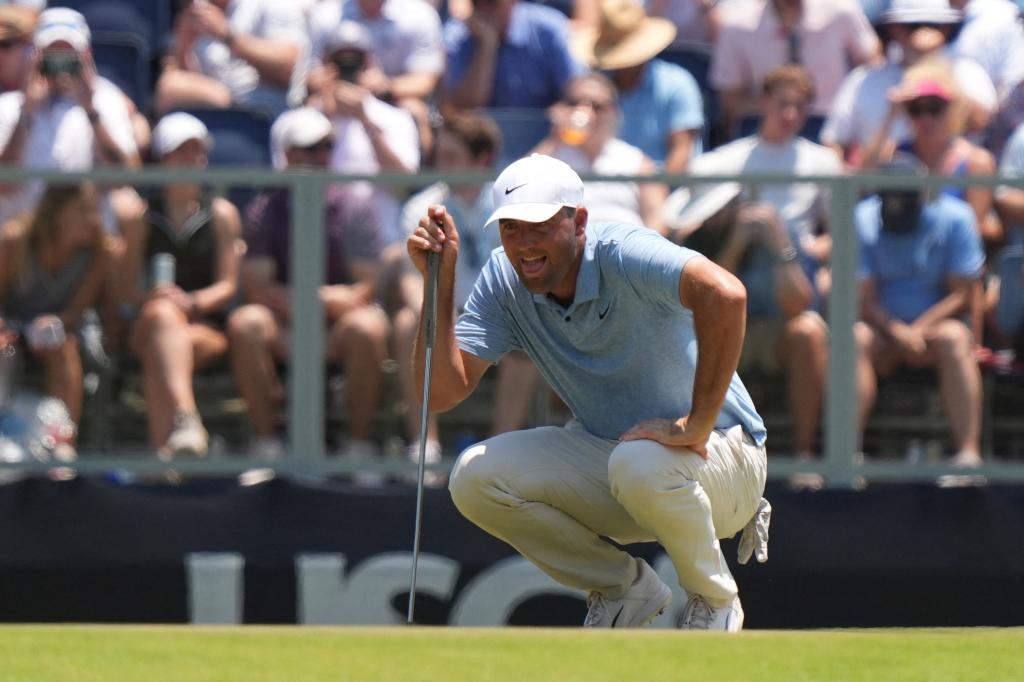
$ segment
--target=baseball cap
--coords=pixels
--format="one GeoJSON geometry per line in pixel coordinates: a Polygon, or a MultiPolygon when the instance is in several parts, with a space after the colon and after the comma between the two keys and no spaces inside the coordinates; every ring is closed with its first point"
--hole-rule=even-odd
{"type": "Polygon", "coordinates": [[[30,8],[12,5],[0,5],[0,40],[21,40],[33,35],[36,22],[35,14],[30,8]]]}
{"type": "Polygon", "coordinates": [[[371,49],[371,39],[368,29],[361,24],[354,21],[346,20],[340,23],[337,28],[327,39],[325,53],[329,54],[342,49],[359,50],[368,53],[371,49]]]}
{"type": "Polygon", "coordinates": [[[929,79],[923,79],[912,83],[912,91],[915,98],[930,97],[938,98],[948,102],[953,101],[953,93],[944,85],[938,81],[929,79]]]}
{"type": "Polygon", "coordinates": [[[961,10],[950,7],[948,0],[893,0],[889,9],[881,14],[879,23],[886,24],[921,23],[946,24],[955,24],[964,20],[961,10]]]}
{"type": "Polygon", "coordinates": [[[297,147],[309,147],[333,134],[333,123],[320,111],[311,107],[301,107],[284,112],[274,121],[270,133],[271,155],[274,168],[283,169],[287,166],[285,151],[297,147]]]}
{"type": "Polygon", "coordinates": [[[39,16],[34,37],[34,43],[38,49],[45,49],[55,42],[62,41],[69,43],[76,51],[83,52],[90,47],[91,34],[83,14],[69,8],[59,7],[45,10],[39,16]]]}
{"type": "Polygon", "coordinates": [[[206,125],[193,115],[183,112],[175,112],[162,117],[153,130],[152,135],[152,150],[156,156],[161,157],[177,149],[187,141],[195,139],[200,140],[208,150],[212,145],[212,137],[206,125]]]}
{"type": "Polygon", "coordinates": [[[580,207],[583,202],[583,183],[577,173],[564,162],[546,155],[534,154],[511,163],[495,180],[492,190],[493,202],[495,209],[486,222],[484,227],[496,221],[507,219],[538,223],[548,220],[563,207],[580,207]]]}

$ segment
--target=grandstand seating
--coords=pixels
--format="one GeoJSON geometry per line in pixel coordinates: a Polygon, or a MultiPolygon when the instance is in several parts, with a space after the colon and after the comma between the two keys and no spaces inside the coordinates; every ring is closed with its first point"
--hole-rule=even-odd
{"type": "Polygon", "coordinates": [[[133,34],[145,43],[149,54],[156,54],[162,51],[169,38],[171,29],[171,0],[50,0],[49,7],[68,7],[83,13],[95,39],[108,32],[133,34]]]}
{"type": "Polygon", "coordinates": [[[499,165],[503,166],[525,155],[550,132],[550,123],[545,110],[530,108],[490,108],[483,112],[494,120],[502,133],[502,146],[499,165]]]}
{"type": "Polygon", "coordinates": [[[117,85],[136,105],[142,111],[148,110],[152,95],[152,76],[150,68],[150,56],[148,46],[133,33],[111,33],[98,34],[93,40],[92,51],[99,74],[117,85]]]}

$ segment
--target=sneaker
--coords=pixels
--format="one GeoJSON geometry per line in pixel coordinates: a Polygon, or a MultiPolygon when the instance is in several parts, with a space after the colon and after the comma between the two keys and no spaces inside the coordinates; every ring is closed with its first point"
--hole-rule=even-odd
{"type": "Polygon", "coordinates": [[[203,425],[197,412],[193,410],[177,410],[174,415],[172,431],[163,449],[171,456],[188,455],[203,457],[208,453],[209,436],[203,425]]]}
{"type": "MultiPolygon", "coordinates": [[[[338,457],[354,464],[365,463],[378,459],[378,449],[375,444],[370,441],[361,439],[348,439],[338,451],[338,457]]],[[[358,485],[368,487],[381,487],[385,481],[385,476],[381,471],[367,470],[355,467],[352,474],[352,480],[358,485]]]]}
{"type": "Polygon", "coordinates": [[[591,592],[587,598],[588,612],[582,627],[597,628],[637,628],[648,624],[664,612],[672,597],[672,592],[660,579],[651,567],[641,559],[637,559],[638,577],[622,598],[615,600],[609,599],[599,592],[591,592]]]}
{"type": "MultiPolygon", "coordinates": [[[[428,440],[425,447],[424,460],[427,466],[439,464],[442,458],[442,452],[440,442],[433,440],[428,440]]],[[[444,487],[447,483],[447,477],[444,473],[427,468],[424,472],[424,486],[429,487],[444,487]]],[[[407,448],[406,454],[408,460],[413,466],[418,468],[420,443],[418,440],[407,448]]],[[[402,477],[406,482],[416,486],[418,471],[402,477]]]]}
{"type": "Polygon", "coordinates": [[[699,630],[714,630],[730,632],[739,632],[742,628],[744,620],[744,614],[739,597],[735,596],[727,606],[717,608],[710,605],[702,595],[692,595],[684,608],[681,618],[680,629],[699,630]]]}
{"type": "Polygon", "coordinates": [[[286,454],[286,447],[281,439],[273,436],[263,436],[255,439],[250,446],[249,450],[249,454],[251,458],[269,462],[281,460],[286,454]]]}

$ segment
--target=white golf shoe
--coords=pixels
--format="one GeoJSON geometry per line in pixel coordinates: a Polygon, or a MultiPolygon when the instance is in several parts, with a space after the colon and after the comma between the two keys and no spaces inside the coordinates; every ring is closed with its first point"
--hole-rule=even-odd
{"type": "Polygon", "coordinates": [[[587,599],[588,611],[583,626],[593,628],[637,628],[648,624],[664,611],[672,597],[671,591],[660,579],[651,567],[641,559],[637,559],[638,576],[634,583],[620,599],[615,600],[609,599],[599,592],[591,592],[587,599]]]}
{"type": "Polygon", "coordinates": [[[692,595],[684,608],[681,618],[680,629],[737,632],[743,629],[744,613],[738,595],[726,606],[716,608],[711,606],[702,595],[692,595]]]}

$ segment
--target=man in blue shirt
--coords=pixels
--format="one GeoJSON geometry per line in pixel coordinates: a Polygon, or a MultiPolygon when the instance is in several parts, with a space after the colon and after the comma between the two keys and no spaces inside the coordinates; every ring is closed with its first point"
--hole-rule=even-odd
{"type": "MultiPolygon", "coordinates": [[[[651,621],[666,608],[672,594],[649,566],[605,539],[622,544],[656,540],[664,546],[690,599],[682,613],[682,627],[739,631],[744,620],[738,590],[717,541],[743,530],[741,562],[753,555],[765,560],[769,506],[762,496],[766,472],[765,428],[735,370],[744,334],[745,289],[732,275],[695,252],[673,245],[648,228],[615,223],[589,223],[580,177],[565,164],[548,156],[534,155],[514,162],[496,179],[492,192],[496,209],[487,223],[497,222],[502,243],[485,266],[456,326],[453,308],[454,273],[460,245],[459,232],[444,206],[431,206],[406,244],[414,265],[426,277],[428,251],[441,252],[437,331],[430,400],[433,411],[446,411],[469,396],[488,367],[511,350],[524,350],[576,417],[568,425],[505,433],[466,449],[453,469],[450,488],[455,504],[468,519],[507,542],[560,583],[589,592],[586,627],[638,627],[651,621]]],[[[422,350],[415,357],[418,378],[424,376],[422,350]]]]}
{"type": "Polygon", "coordinates": [[[448,61],[443,82],[443,91],[446,101],[457,109],[474,109],[488,107],[506,107],[545,108],[558,100],[569,78],[581,72],[582,67],[571,58],[568,48],[568,25],[566,17],[556,10],[535,3],[516,0],[473,0],[473,14],[464,21],[451,19],[445,26],[445,38],[448,61]]]}
{"type": "MultiPolygon", "coordinates": [[[[854,327],[858,344],[858,384],[860,416],[863,427],[875,401],[878,377],[887,375],[900,365],[937,368],[940,390],[957,451],[954,464],[973,467],[980,463],[981,377],[974,355],[974,336],[963,320],[969,312],[973,299],[972,292],[984,264],[984,254],[971,206],[962,200],[942,194],[926,202],[924,194],[916,191],[887,190],[860,202],[854,216],[860,244],[859,271],[863,319],[854,327]]],[[[888,166],[889,172],[910,172],[917,168],[916,162],[898,155],[888,166]]]]}

